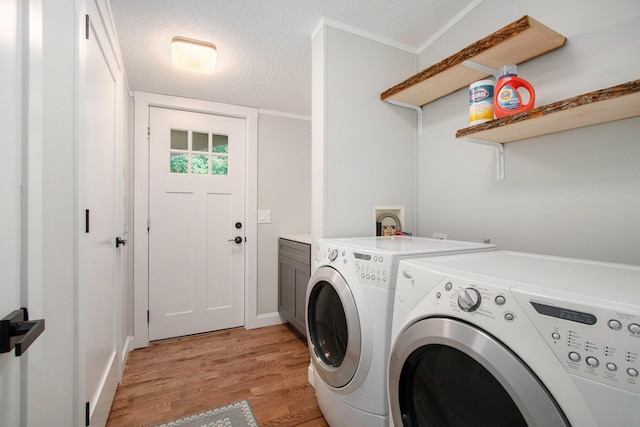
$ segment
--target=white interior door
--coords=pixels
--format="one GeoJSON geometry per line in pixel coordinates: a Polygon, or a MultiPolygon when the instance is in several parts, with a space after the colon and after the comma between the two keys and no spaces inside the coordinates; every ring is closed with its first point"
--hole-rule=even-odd
{"type": "Polygon", "coordinates": [[[244,259],[245,123],[243,119],[159,108],[150,108],[149,243],[149,340],[155,340],[240,326],[244,324],[244,259]]]}
{"type": "Polygon", "coordinates": [[[104,425],[117,387],[118,373],[116,342],[117,332],[117,291],[120,279],[118,258],[120,251],[116,248],[115,239],[119,234],[116,220],[120,204],[116,184],[118,163],[117,158],[117,116],[118,88],[115,61],[109,54],[110,50],[100,45],[105,42],[101,27],[95,27],[92,21],[90,28],[90,35],[86,43],[85,86],[86,90],[85,119],[85,137],[83,143],[85,155],[85,242],[81,260],[85,273],[79,290],[80,330],[80,350],[83,357],[83,366],[80,377],[84,387],[84,402],[88,402],[89,415],[92,425],[104,425]]]}
{"type": "MultiPolygon", "coordinates": [[[[18,43],[18,0],[0,0],[0,67],[3,71],[0,81],[0,128],[3,134],[2,155],[0,159],[0,233],[2,240],[0,247],[0,319],[20,308],[20,167],[21,160],[20,130],[20,69],[18,43]]],[[[0,425],[15,426],[21,425],[20,413],[21,403],[20,359],[11,352],[0,354],[0,425]]]]}

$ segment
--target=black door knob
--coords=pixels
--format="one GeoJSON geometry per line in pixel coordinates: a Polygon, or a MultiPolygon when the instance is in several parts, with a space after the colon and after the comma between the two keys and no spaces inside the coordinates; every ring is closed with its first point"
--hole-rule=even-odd
{"type": "Polygon", "coordinates": [[[232,241],[236,243],[237,244],[238,244],[242,243],[243,239],[241,236],[237,236],[233,239],[230,239],[229,242],[233,242],[232,241]]]}

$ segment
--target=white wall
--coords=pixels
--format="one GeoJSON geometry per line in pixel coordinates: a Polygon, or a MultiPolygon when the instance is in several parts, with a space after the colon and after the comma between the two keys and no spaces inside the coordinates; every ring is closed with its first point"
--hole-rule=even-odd
{"type": "MultiPolygon", "coordinates": [[[[418,199],[418,218],[420,234],[428,237],[434,232],[447,232],[450,238],[478,241],[488,238],[500,248],[608,261],[640,264],[640,117],[506,144],[506,179],[499,183],[495,177],[495,149],[455,140],[455,130],[468,126],[468,89],[462,89],[424,107],[424,126],[419,148],[418,199]]],[[[635,0],[608,2],[571,0],[565,1],[509,2],[486,0],[419,55],[419,70],[429,66],[524,15],[528,15],[567,37],[568,41],[563,48],[518,66],[519,75],[532,83],[535,89],[537,106],[637,79],[640,75],[640,3],[635,0]]]]}
{"type": "Polygon", "coordinates": [[[281,234],[310,234],[311,228],[311,120],[286,117],[260,112],[258,127],[258,210],[271,210],[271,224],[258,224],[258,315],[273,314],[278,312],[278,239],[281,234]]]}
{"type": "Polygon", "coordinates": [[[415,160],[416,112],[380,101],[380,93],[415,73],[415,54],[330,26],[325,26],[316,35],[313,42],[314,72],[313,80],[314,148],[314,238],[373,235],[373,206],[400,205],[405,207],[406,231],[415,230],[415,160]]]}

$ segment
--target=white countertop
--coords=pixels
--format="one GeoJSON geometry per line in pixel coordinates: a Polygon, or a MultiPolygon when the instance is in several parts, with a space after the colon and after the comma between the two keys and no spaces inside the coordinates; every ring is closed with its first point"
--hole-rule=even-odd
{"type": "Polygon", "coordinates": [[[311,245],[312,243],[312,239],[310,234],[306,234],[300,233],[302,234],[281,234],[280,236],[281,238],[294,241],[311,245]]]}

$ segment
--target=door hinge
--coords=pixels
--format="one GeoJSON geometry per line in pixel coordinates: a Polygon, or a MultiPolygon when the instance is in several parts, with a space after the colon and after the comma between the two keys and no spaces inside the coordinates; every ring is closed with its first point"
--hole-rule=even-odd
{"type": "Polygon", "coordinates": [[[147,310],[147,323],[150,323],[150,312],[151,311],[147,310]]]}
{"type": "Polygon", "coordinates": [[[88,41],[90,37],[90,17],[87,13],[87,15],[85,15],[85,37],[88,41]]]}
{"type": "Polygon", "coordinates": [[[90,231],[90,211],[91,210],[87,209],[85,211],[85,233],[89,233],[90,231]]]}
{"type": "Polygon", "coordinates": [[[148,126],[147,131],[148,131],[147,134],[148,140],[150,140],[150,126],[148,126]]]}
{"type": "Polygon", "coordinates": [[[90,424],[90,403],[88,400],[85,404],[85,426],[89,426],[90,424]]]}
{"type": "Polygon", "coordinates": [[[147,222],[147,230],[149,233],[150,229],[150,220],[148,217],[147,222]]]}

